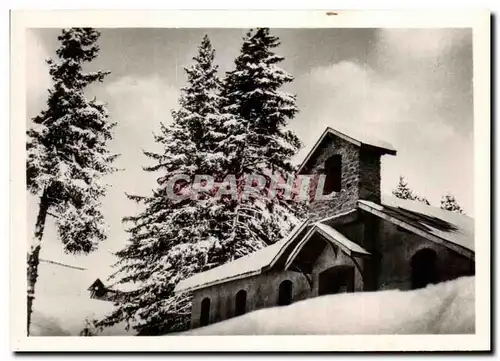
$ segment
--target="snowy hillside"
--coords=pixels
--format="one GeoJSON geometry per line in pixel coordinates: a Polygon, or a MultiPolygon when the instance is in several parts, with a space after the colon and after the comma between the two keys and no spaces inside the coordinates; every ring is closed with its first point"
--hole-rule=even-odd
{"type": "Polygon", "coordinates": [[[41,260],[38,269],[38,277],[36,287],[36,295],[57,295],[62,296],[66,295],[77,296],[84,296],[88,297],[89,293],[87,289],[97,277],[89,270],[78,265],[69,264],[64,262],[59,262],[48,260],[41,260]]]}
{"type": "Polygon", "coordinates": [[[469,334],[475,332],[474,277],[465,277],[457,280],[430,286],[424,289],[412,291],[400,291],[396,290],[324,296],[295,303],[289,306],[259,310],[248,314],[206,327],[189,331],[184,335],[267,335],[330,334],[469,334]]]}
{"type": "MultiPolygon", "coordinates": [[[[100,318],[111,312],[113,308],[113,303],[106,301],[91,299],[87,297],[65,296],[55,296],[43,295],[36,300],[32,322],[31,333],[32,336],[78,336],[85,326],[85,319],[91,320],[96,318],[100,318]]],[[[124,329],[124,325],[120,325],[104,330],[98,335],[107,336],[112,336],[127,335],[124,329]]]]}
{"type": "MultiPolygon", "coordinates": [[[[113,302],[91,299],[87,289],[96,278],[96,274],[88,270],[76,267],[68,267],[60,264],[41,261],[39,268],[39,276],[37,284],[31,330],[31,336],[78,336],[84,327],[86,319],[102,318],[113,310],[113,302]]],[[[123,323],[105,330],[98,335],[106,336],[110,335],[117,336],[127,334],[123,323]]]]}

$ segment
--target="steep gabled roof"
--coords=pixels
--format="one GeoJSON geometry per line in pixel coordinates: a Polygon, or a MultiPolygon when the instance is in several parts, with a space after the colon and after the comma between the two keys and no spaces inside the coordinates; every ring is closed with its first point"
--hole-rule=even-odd
{"type": "MultiPolygon", "coordinates": [[[[278,263],[283,265],[287,268],[303,246],[314,234],[319,233],[328,241],[338,246],[347,253],[354,256],[358,256],[369,255],[369,253],[361,247],[345,237],[328,225],[320,222],[313,224],[306,220],[294,228],[290,234],[282,240],[270,246],[266,247],[251,254],[207,271],[193,275],[193,276],[179,282],[175,289],[175,292],[183,292],[190,291],[242,278],[260,274],[270,269],[278,263]]],[[[338,220],[346,219],[351,221],[353,211],[337,215],[338,220]]],[[[332,216],[327,221],[332,222],[332,216]]]]}
{"type": "Polygon", "coordinates": [[[304,237],[289,256],[285,265],[285,269],[289,269],[301,251],[312,236],[312,235],[317,233],[320,234],[325,241],[339,248],[344,252],[351,257],[361,257],[368,256],[371,254],[362,247],[349,239],[329,225],[320,222],[314,223],[313,232],[308,233],[308,236],[304,237]]]}
{"type": "Polygon", "coordinates": [[[103,282],[98,278],[89,286],[88,290],[92,290],[96,287],[101,288],[105,288],[105,286],[103,282]]]}
{"type": "MultiPolygon", "coordinates": [[[[191,291],[238,279],[260,274],[270,269],[278,263],[288,269],[303,247],[314,234],[319,234],[327,241],[338,247],[345,253],[353,257],[362,257],[371,255],[364,248],[349,239],[335,229],[335,223],[340,224],[350,223],[355,220],[358,211],[354,210],[336,216],[323,219],[316,223],[312,224],[307,220],[296,226],[288,236],[279,242],[248,255],[205,272],[199,273],[179,282],[175,289],[176,293],[191,291]]],[[[458,253],[470,258],[474,259],[474,220],[467,216],[446,211],[414,201],[403,200],[393,197],[384,197],[382,204],[364,200],[357,201],[360,208],[423,237],[452,249],[458,253]]]]}
{"type": "Polygon", "coordinates": [[[469,258],[474,258],[474,219],[469,216],[448,211],[435,207],[427,205],[421,202],[409,200],[405,200],[390,196],[384,196],[380,204],[365,200],[359,200],[359,208],[375,215],[432,241],[440,243],[469,258]]]}
{"type": "Polygon", "coordinates": [[[179,282],[175,288],[175,292],[180,292],[191,291],[216,284],[254,275],[259,274],[265,269],[272,266],[286,249],[306,228],[309,224],[308,219],[294,228],[288,236],[282,240],[272,245],[266,247],[248,255],[214,268],[210,270],[196,274],[179,282]]]}
{"type": "Polygon", "coordinates": [[[377,139],[369,134],[357,132],[349,129],[349,135],[345,132],[340,131],[332,128],[331,127],[327,127],[321,136],[314,145],[301,163],[298,169],[299,173],[305,165],[310,159],[314,154],[325,138],[329,135],[336,136],[345,140],[351,143],[360,147],[364,145],[372,147],[378,150],[381,154],[385,154],[396,155],[396,151],[390,143],[377,139]]]}

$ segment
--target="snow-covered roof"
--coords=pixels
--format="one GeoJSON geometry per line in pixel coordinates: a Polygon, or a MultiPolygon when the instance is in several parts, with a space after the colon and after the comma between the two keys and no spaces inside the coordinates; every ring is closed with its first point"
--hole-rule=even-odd
{"type": "MultiPolygon", "coordinates": [[[[260,274],[275,265],[279,259],[286,259],[285,269],[289,267],[302,248],[312,236],[313,234],[318,233],[331,242],[341,248],[346,254],[357,257],[371,255],[368,251],[356,243],[350,240],[332,227],[320,221],[311,225],[307,220],[294,228],[286,238],[272,245],[228,263],[204,272],[196,274],[179,282],[175,289],[176,293],[191,291],[242,278],[260,274]],[[304,231],[310,226],[307,232],[304,231]],[[300,240],[299,235],[303,235],[300,240]]],[[[399,199],[394,197],[384,197],[381,204],[363,200],[359,200],[359,207],[415,233],[445,245],[468,257],[474,258],[474,220],[467,216],[439,209],[420,202],[399,199]]],[[[336,217],[344,217],[351,212],[336,217]]]]}
{"type": "Polygon", "coordinates": [[[331,127],[327,127],[321,136],[316,142],[299,166],[298,172],[300,172],[305,165],[313,155],[316,151],[327,135],[333,135],[341,138],[345,140],[358,146],[367,145],[379,149],[381,153],[385,154],[396,155],[396,151],[394,147],[389,143],[385,141],[378,139],[372,135],[365,132],[362,132],[351,129],[347,131],[340,131],[331,127]]]}
{"type": "Polygon", "coordinates": [[[175,292],[179,292],[192,291],[204,287],[244,277],[260,274],[263,269],[273,264],[288,244],[292,241],[305,229],[309,222],[306,220],[294,228],[288,236],[282,240],[274,244],[248,255],[214,268],[210,270],[196,274],[179,282],[175,288],[175,292]]]}
{"type": "MultiPolygon", "coordinates": [[[[175,289],[175,292],[181,292],[190,291],[241,278],[260,274],[264,271],[270,269],[281,258],[287,259],[285,269],[289,266],[305,244],[315,233],[319,233],[329,241],[338,246],[345,252],[350,255],[357,256],[369,255],[370,253],[355,243],[351,241],[330,226],[318,222],[313,225],[300,240],[296,238],[305,232],[303,232],[309,224],[308,219],[295,228],[286,238],[270,246],[264,248],[251,254],[207,271],[195,275],[180,282],[175,289]]],[[[339,217],[345,216],[342,213],[339,217]]]]}
{"type": "Polygon", "coordinates": [[[284,268],[288,270],[302,249],[312,236],[313,234],[318,233],[327,241],[338,247],[348,255],[352,257],[366,256],[371,254],[369,252],[357,244],[353,242],[332,227],[319,221],[314,224],[314,226],[311,230],[298,244],[293,250],[287,260],[284,268]]]}
{"type": "Polygon", "coordinates": [[[444,240],[447,246],[452,245],[452,248],[468,256],[474,257],[474,219],[466,215],[448,211],[435,207],[427,205],[421,202],[409,200],[405,200],[390,196],[383,196],[381,204],[365,200],[359,200],[360,208],[363,209],[399,225],[402,227],[428,238],[444,240]]]}
{"type": "Polygon", "coordinates": [[[321,223],[316,223],[315,226],[319,228],[322,233],[330,239],[332,240],[349,254],[360,255],[369,255],[371,254],[362,247],[356,243],[350,240],[339,232],[333,228],[325,224],[321,223]]]}

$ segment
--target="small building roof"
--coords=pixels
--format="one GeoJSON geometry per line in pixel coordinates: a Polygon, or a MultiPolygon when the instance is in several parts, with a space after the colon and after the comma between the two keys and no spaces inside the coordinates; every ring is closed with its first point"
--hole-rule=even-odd
{"type": "Polygon", "coordinates": [[[332,127],[327,127],[323,133],[317,141],[313,146],[299,166],[298,171],[299,173],[305,165],[313,155],[326,137],[329,135],[333,135],[341,138],[351,143],[361,147],[363,145],[372,147],[378,149],[380,153],[385,154],[396,155],[396,151],[394,147],[389,143],[385,141],[378,139],[370,134],[363,132],[356,131],[351,129],[347,131],[342,132],[336,129],[330,128],[332,127]]]}
{"type": "MultiPolygon", "coordinates": [[[[306,220],[294,228],[288,236],[279,242],[233,261],[207,271],[196,274],[178,283],[174,292],[181,292],[190,291],[241,278],[259,274],[271,268],[280,260],[287,260],[285,268],[288,267],[307,241],[316,233],[320,234],[328,241],[338,246],[348,254],[355,256],[361,256],[371,254],[360,246],[350,240],[328,225],[320,223],[311,224],[306,220]]],[[[337,215],[339,218],[350,216],[352,212],[337,215]]]]}
{"type": "Polygon", "coordinates": [[[88,290],[92,290],[96,287],[103,288],[105,288],[105,286],[103,282],[98,278],[89,286],[88,290]]]}
{"type": "Polygon", "coordinates": [[[360,208],[398,225],[422,236],[439,243],[443,243],[447,246],[464,255],[469,257],[474,258],[474,219],[466,215],[448,211],[416,201],[400,199],[392,196],[384,196],[380,204],[365,200],[360,200],[359,203],[360,208]]]}
{"type": "Polygon", "coordinates": [[[350,255],[370,255],[370,253],[362,247],[356,243],[350,240],[332,227],[322,223],[315,223],[316,227],[321,231],[320,233],[330,240],[331,240],[337,245],[350,255]]]}
{"type": "MultiPolygon", "coordinates": [[[[328,241],[339,247],[342,251],[351,256],[358,257],[367,256],[371,254],[362,247],[349,239],[328,224],[335,218],[346,220],[353,219],[354,214],[353,211],[328,218],[312,224],[307,220],[296,226],[288,236],[282,240],[246,256],[207,271],[196,274],[179,282],[175,289],[176,293],[191,291],[242,278],[260,274],[274,266],[277,262],[285,260],[285,269],[289,267],[302,248],[314,234],[318,233],[328,241]]],[[[403,200],[393,197],[384,197],[381,205],[364,199],[358,202],[360,208],[423,237],[444,245],[467,257],[474,258],[474,220],[467,216],[447,211],[415,201],[403,200]]]]}
{"type": "Polygon", "coordinates": [[[288,269],[293,263],[313,234],[318,233],[322,236],[322,238],[333,245],[338,247],[348,255],[351,257],[359,257],[368,256],[371,254],[362,247],[350,240],[332,227],[319,221],[320,222],[315,223],[312,232],[309,232],[307,236],[303,238],[290,255],[285,265],[285,269],[288,269]]]}

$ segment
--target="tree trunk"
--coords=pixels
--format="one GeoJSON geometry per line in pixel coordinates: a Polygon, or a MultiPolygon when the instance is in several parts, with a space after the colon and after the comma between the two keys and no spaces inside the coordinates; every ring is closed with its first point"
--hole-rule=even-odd
{"type": "Polygon", "coordinates": [[[45,190],[40,200],[39,211],[36,222],[34,236],[32,245],[31,245],[27,255],[27,309],[27,333],[29,337],[30,331],[31,318],[35,289],[35,285],[37,280],[38,274],[39,256],[45,223],[50,204],[46,190],[45,190]]]}

